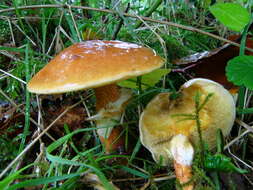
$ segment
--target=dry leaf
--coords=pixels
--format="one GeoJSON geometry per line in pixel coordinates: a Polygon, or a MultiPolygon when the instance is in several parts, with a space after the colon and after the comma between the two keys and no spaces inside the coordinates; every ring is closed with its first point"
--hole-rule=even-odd
{"type": "MultiPolygon", "coordinates": [[[[63,112],[70,106],[74,104],[76,100],[73,100],[73,97],[66,97],[57,95],[55,96],[51,95],[49,96],[41,96],[42,100],[42,109],[44,113],[43,118],[45,122],[45,126],[47,126],[51,123],[63,112]]],[[[82,105],[78,105],[70,110],[59,119],[56,122],[52,127],[51,130],[52,130],[57,133],[58,136],[62,136],[65,134],[63,128],[65,124],[68,125],[69,129],[73,131],[80,128],[84,128],[85,125],[86,113],[82,105]]]]}
{"type": "MultiPolygon", "coordinates": [[[[232,83],[228,81],[225,75],[225,68],[227,64],[228,61],[234,57],[239,55],[239,48],[235,46],[228,44],[226,44],[221,47],[213,50],[194,54],[179,60],[177,60],[174,62],[176,65],[183,66],[183,68],[177,69],[172,70],[172,71],[177,72],[184,72],[191,75],[192,73],[192,77],[198,77],[207,78],[215,81],[223,85],[223,86],[228,89],[232,89],[236,87],[232,84],[232,83]]],[[[249,36],[247,39],[247,47],[253,48],[253,41],[249,36]]],[[[229,39],[233,41],[238,41],[239,37],[239,36],[235,35],[234,36],[230,36],[229,39]]],[[[253,52],[246,51],[247,56],[248,55],[253,55],[253,52]]]]}

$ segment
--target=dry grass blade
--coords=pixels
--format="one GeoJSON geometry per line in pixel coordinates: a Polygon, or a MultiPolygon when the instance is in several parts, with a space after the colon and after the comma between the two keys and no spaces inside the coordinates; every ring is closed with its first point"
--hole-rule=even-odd
{"type": "Polygon", "coordinates": [[[63,26],[59,26],[59,30],[70,40],[73,45],[75,42],[67,33],[62,27],[63,26]]]}
{"type": "Polygon", "coordinates": [[[236,122],[242,126],[247,129],[247,130],[242,133],[238,136],[232,140],[224,146],[224,150],[225,150],[227,149],[239,140],[244,136],[250,132],[253,132],[253,126],[250,126],[245,123],[242,121],[238,119],[236,119],[236,122]]]}
{"type": "Polygon", "coordinates": [[[6,51],[2,50],[0,50],[0,52],[1,54],[6,56],[15,61],[19,61],[21,60],[15,57],[15,56],[11,54],[6,51]]]}
{"type": "MultiPolygon", "coordinates": [[[[166,21],[162,21],[153,19],[146,17],[139,17],[143,19],[143,20],[151,22],[163,24],[179,28],[181,29],[190,31],[200,33],[227,43],[231,44],[235,46],[240,47],[240,44],[237,43],[227,39],[221,37],[211,33],[195,28],[191,26],[187,26],[180,24],[175,23],[166,21]]],[[[38,5],[24,6],[20,6],[20,7],[4,9],[0,10],[0,13],[9,12],[11,12],[17,10],[33,9],[48,8],[70,8],[68,7],[79,9],[84,9],[94,11],[103,12],[113,14],[117,14],[117,11],[110,10],[106,9],[95,8],[80,6],[62,5],[55,5],[51,4],[53,5],[38,5]]],[[[130,14],[126,13],[122,13],[124,16],[138,19],[139,18],[135,15],[130,14]]],[[[253,49],[246,47],[246,50],[253,52],[253,49]]]]}
{"type": "MultiPolygon", "coordinates": [[[[231,149],[228,149],[229,154],[235,159],[240,162],[247,167],[252,170],[253,170],[253,167],[248,164],[235,155],[229,150],[231,149]]],[[[237,166],[238,167],[239,167],[238,163],[237,166]]]]}
{"type": "Polygon", "coordinates": [[[74,25],[74,27],[76,31],[79,41],[80,43],[82,40],[81,36],[77,27],[77,25],[72,12],[71,7],[72,6],[68,5],[68,9],[71,16],[72,21],[74,25]]]}
{"type": "MultiPolygon", "coordinates": [[[[175,175],[161,174],[160,175],[156,175],[152,176],[153,181],[156,182],[163,181],[176,178],[176,176],[175,175]]],[[[141,177],[136,177],[138,178],[132,178],[116,179],[111,181],[116,182],[121,182],[130,181],[134,181],[145,180],[145,179],[141,177]]]]}
{"type": "Polygon", "coordinates": [[[37,45],[25,32],[21,29],[19,25],[14,22],[13,23],[18,30],[31,42],[34,46],[38,46],[37,45]]]}
{"type": "Polygon", "coordinates": [[[23,80],[13,75],[12,74],[1,69],[0,68],[0,72],[1,72],[15,79],[24,84],[25,84],[27,83],[23,80]]]}
{"type": "Polygon", "coordinates": [[[27,145],[25,149],[8,165],[1,173],[0,175],[0,179],[4,176],[9,169],[11,169],[11,168],[18,160],[22,158],[29,149],[44,135],[58,120],[65,114],[70,110],[82,102],[83,101],[80,101],[78,102],[73,105],[69,107],[58,116],[53,122],[38,135],[31,143],[27,145]]]}

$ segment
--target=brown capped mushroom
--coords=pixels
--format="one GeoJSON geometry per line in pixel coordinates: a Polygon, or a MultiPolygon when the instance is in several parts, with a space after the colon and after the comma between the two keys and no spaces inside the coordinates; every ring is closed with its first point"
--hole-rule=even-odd
{"type": "MultiPolygon", "coordinates": [[[[131,90],[120,89],[114,84],[117,82],[128,78],[145,74],[154,70],[162,66],[163,62],[162,58],[157,55],[153,50],[136,44],[119,41],[110,41],[92,40],[75,44],[65,49],[53,59],[41,70],[34,76],[28,84],[28,91],[39,94],[54,94],[80,90],[91,88],[95,88],[96,102],[96,109],[98,113],[93,119],[96,119],[98,127],[103,127],[113,125],[115,124],[114,120],[119,120],[126,104],[131,96],[131,90]]],[[[115,144],[115,142],[119,137],[120,132],[118,127],[114,127],[113,131],[111,126],[106,128],[101,128],[97,130],[101,140],[105,145],[105,149],[107,153],[114,151],[117,147],[122,144],[123,139],[115,144]]]]}
{"type": "MultiPolygon", "coordinates": [[[[197,129],[195,120],[179,120],[183,118],[176,117],[183,114],[195,114],[195,104],[194,97],[198,91],[201,94],[200,99],[201,103],[207,95],[211,93],[213,94],[204,106],[199,113],[199,117],[201,124],[201,131],[204,141],[208,144],[210,149],[215,147],[216,130],[221,129],[225,137],[228,135],[234,122],[235,116],[235,104],[233,98],[230,93],[219,84],[208,79],[196,78],[185,83],[180,90],[181,95],[175,99],[170,99],[171,93],[162,93],[156,96],[146,107],[141,116],[139,124],[140,138],[143,145],[151,152],[155,161],[163,160],[162,165],[169,165],[173,160],[176,175],[180,183],[185,183],[191,179],[191,163],[193,159],[193,146],[197,145],[199,141],[199,135],[197,129]]],[[[184,190],[193,189],[193,184],[184,187],[184,190]]]]}

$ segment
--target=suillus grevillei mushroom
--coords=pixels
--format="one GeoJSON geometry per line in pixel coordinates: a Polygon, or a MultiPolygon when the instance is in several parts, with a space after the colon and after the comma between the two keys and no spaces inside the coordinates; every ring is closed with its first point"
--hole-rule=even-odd
{"type": "MultiPolygon", "coordinates": [[[[199,136],[195,120],[183,119],[177,116],[184,114],[193,114],[195,110],[195,102],[194,98],[197,93],[201,94],[200,99],[201,103],[208,94],[212,93],[212,95],[206,103],[199,113],[199,117],[201,133],[205,143],[207,143],[210,149],[214,149],[217,129],[221,129],[225,137],[230,131],[235,119],[235,104],[232,95],[221,85],[211,80],[200,78],[189,80],[189,81],[182,85],[179,91],[181,95],[175,99],[170,98],[172,93],[160,93],[148,104],[141,115],[139,123],[140,137],[142,143],[152,154],[155,161],[160,162],[164,165],[169,165],[173,163],[177,179],[182,184],[190,180],[192,176],[191,165],[194,155],[194,148],[196,148],[199,142],[199,136]]],[[[184,186],[184,190],[188,190],[193,189],[193,184],[188,184],[190,185],[184,186]]]]}
{"type": "Polygon", "coordinates": [[[119,81],[148,73],[162,66],[164,61],[161,57],[156,54],[154,50],[136,44],[119,41],[112,41],[92,40],[82,42],[72,45],[61,52],[54,58],[30,80],[27,87],[30,92],[40,94],[56,94],[93,88],[95,89],[96,101],[96,107],[97,115],[91,118],[96,120],[98,128],[97,132],[101,141],[105,147],[105,151],[108,153],[112,152],[122,144],[124,140],[120,140],[119,136],[120,132],[118,127],[105,127],[114,125],[115,121],[119,121],[126,105],[132,95],[131,90],[125,89],[120,89],[115,83],[119,81]]]}

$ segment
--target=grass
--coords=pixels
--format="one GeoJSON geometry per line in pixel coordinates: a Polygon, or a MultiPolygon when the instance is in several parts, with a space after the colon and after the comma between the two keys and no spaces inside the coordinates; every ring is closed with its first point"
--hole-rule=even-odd
{"type": "MultiPolygon", "coordinates": [[[[132,151],[127,154],[121,154],[105,155],[103,146],[101,145],[95,132],[95,127],[93,121],[83,121],[84,128],[75,129],[70,125],[61,128],[64,135],[60,135],[53,130],[55,124],[64,117],[71,110],[69,106],[64,108],[60,114],[51,116],[55,118],[51,123],[47,123],[48,118],[44,117],[48,110],[40,103],[47,98],[29,94],[24,83],[37,72],[56,54],[64,48],[76,42],[80,41],[87,28],[96,32],[99,39],[111,39],[121,18],[124,22],[116,38],[118,40],[133,42],[154,48],[162,57],[166,58],[166,67],[171,69],[171,63],[175,60],[193,53],[213,49],[224,43],[207,35],[159,23],[143,21],[140,17],[136,19],[122,15],[128,2],[132,2],[128,14],[145,15],[152,7],[151,1],[123,1],[116,7],[108,1],[103,1],[89,1],[89,6],[97,8],[106,8],[117,11],[120,16],[96,11],[90,11],[92,18],[88,19],[83,17],[81,9],[46,8],[21,10],[17,9],[13,12],[0,13],[0,67],[1,71],[0,82],[1,91],[0,96],[0,111],[4,107],[3,102],[15,110],[12,114],[5,112],[0,114],[2,124],[8,123],[5,128],[0,127],[1,131],[0,136],[0,172],[4,171],[8,163],[18,158],[1,179],[0,184],[0,189],[19,189],[25,187],[36,186],[40,189],[91,189],[102,185],[108,189],[113,189],[112,183],[123,189],[152,189],[175,189],[175,178],[172,168],[163,167],[153,161],[152,156],[141,144],[139,139],[138,124],[140,113],[149,101],[157,94],[161,92],[176,91],[188,77],[183,74],[175,73],[170,73],[164,77],[154,86],[144,89],[140,89],[140,77],[137,81],[139,88],[133,89],[134,97],[128,106],[121,124],[125,126],[126,142],[126,148],[132,151]],[[128,160],[128,166],[116,161],[111,164],[111,160],[123,160],[128,160]],[[144,23],[138,28],[139,23],[144,23]]],[[[238,112],[245,115],[239,116],[230,137],[226,139],[225,150],[224,154],[231,158],[234,164],[238,167],[252,171],[252,144],[248,143],[253,139],[248,135],[252,133],[252,93],[246,89],[240,89],[238,112]]],[[[204,30],[218,35],[222,37],[228,37],[231,33],[209,15],[209,10],[198,1],[194,8],[182,1],[172,3],[168,0],[166,6],[160,6],[154,10],[151,18],[159,20],[167,20],[204,30]]],[[[194,170],[196,174],[194,180],[200,183],[195,189],[224,189],[224,182],[218,170],[212,173],[199,166],[196,155],[194,170]]],[[[77,107],[84,110],[88,116],[95,114],[93,90],[83,93],[79,92],[69,93],[60,97],[76,100],[72,107],[77,107]]],[[[52,1],[31,1],[15,0],[9,4],[1,2],[0,7],[8,8],[35,3],[39,5],[56,3],[52,1]]],[[[247,187],[251,189],[252,175],[240,174],[240,178],[247,187]]],[[[58,106],[57,100],[47,100],[48,104],[58,106]]],[[[74,1],[74,5],[81,6],[81,1],[74,1]]],[[[241,43],[241,53],[244,52],[245,44],[241,43]]],[[[232,177],[227,180],[234,184],[232,177]]],[[[244,37],[248,30],[245,28],[244,37]]]]}

